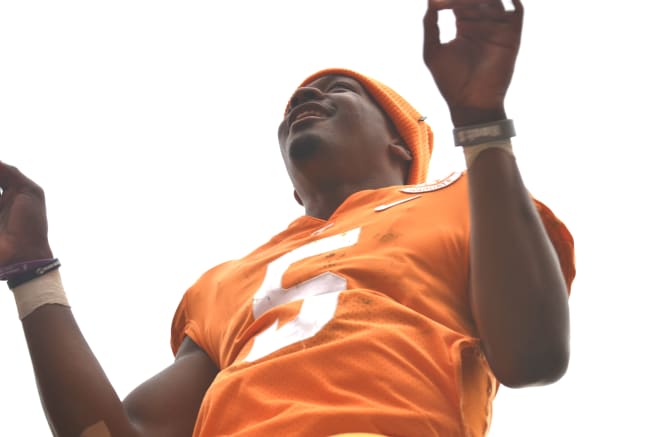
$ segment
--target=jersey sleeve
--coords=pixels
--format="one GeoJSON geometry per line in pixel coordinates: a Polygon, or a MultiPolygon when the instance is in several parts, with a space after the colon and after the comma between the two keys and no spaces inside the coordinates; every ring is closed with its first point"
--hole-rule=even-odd
{"type": "Polygon", "coordinates": [[[213,309],[217,307],[217,294],[213,285],[215,274],[224,267],[226,262],[204,273],[186,292],[183,296],[174,314],[171,326],[171,344],[172,352],[176,355],[185,337],[189,337],[198,346],[203,349],[220,369],[217,331],[209,328],[219,322],[213,318],[215,313],[213,309]]]}
{"type": "Polygon", "coordinates": [[[546,205],[536,199],[533,199],[548,235],[556,251],[567,288],[570,294],[572,283],[576,274],[574,246],[574,241],[572,235],[564,223],[559,219],[555,215],[546,205]]]}
{"type": "Polygon", "coordinates": [[[176,355],[182,343],[186,336],[191,338],[196,344],[204,349],[202,338],[198,323],[194,319],[193,314],[190,313],[188,301],[194,293],[194,289],[192,288],[185,293],[176,310],[173,319],[171,327],[171,339],[170,341],[173,354],[176,355]]]}

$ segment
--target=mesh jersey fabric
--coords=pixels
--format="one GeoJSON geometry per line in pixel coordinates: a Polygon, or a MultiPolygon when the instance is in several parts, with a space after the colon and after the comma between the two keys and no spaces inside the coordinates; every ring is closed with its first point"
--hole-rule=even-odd
{"type": "MultiPolygon", "coordinates": [[[[469,219],[467,175],[459,175],[456,179],[403,192],[409,185],[357,192],[348,198],[327,221],[305,216],[293,221],[288,228],[242,259],[226,262],[207,271],[184,295],[172,322],[172,347],[175,354],[186,335],[201,347],[221,370],[204,396],[193,436],[326,436],[344,433],[377,433],[393,436],[482,436],[488,431],[497,383],[482,353],[468,302],[469,219]]],[[[536,204],[559,258],[569,288],[574,276],[573,239],[564,225],[544,204],[536,204]]]]}

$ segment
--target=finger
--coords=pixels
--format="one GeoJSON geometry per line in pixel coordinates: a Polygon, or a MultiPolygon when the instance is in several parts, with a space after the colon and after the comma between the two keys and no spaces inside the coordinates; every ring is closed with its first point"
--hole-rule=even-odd
{"type": "Polygon", "coordinates": [[[423,19],[424,27],[424,58],[428,59],[431,54],[435,50],[440,46],[440,32],[438,24],[438,10],[430,6],[433,0],[429,0],[429,6],[423,19]]]}
{"type": "Polygon", "coordinates": [[[8,188],[23,185],[35,185],[32,181],[25,176],[15,167],[0,161],[0,188],[5,192],[8,188]]]}
{"type": "Polygon", "coordinates": [[[524,8],[521,0],[512,0],[512,2],[515,8],[515,13],[518,14],[522,15],[524,12],[524,8]]]}
{"type": "Polygon", "coordinates": [[[429,8],[437,10],[465,8],[474,8],[497,7],[504,10],[504,6],[501,0],[429,0],[429,8]]]}
{"type": "Polygon", "coordinates": [[[0,161],[0,188],[5,189],[13,184],[13,183],[17,178],[17,173],[21,174],[20,173],[17,168],[4,163],[0,161]]]}
{"type": "Polygon", "coordinates": [[[524,15],[524,8],[521,0],[513,0],[512,2],[515,8],[516,9],[512,12],[515,16],[518,21],[518,25],[522,28],[523,19],[524,15]]]}
{"type": "Polygon", "coordinates": [[[512,14],[509,14],[501,0],[429,0],[429,8],[437,11],[442,10],[451,9],[455,16],[456,20],[465,21],[482,21],[509,22],[512,14]]]}
{"type": "Polygon", "coordinates": [[[453,9],[456,18],[461,20],[500,21],[507,21],[509,17],[508,16],[505,8],[501,1],[492,1],[488,2],[480,1],[478,2],[465,2],[453,9]]]}

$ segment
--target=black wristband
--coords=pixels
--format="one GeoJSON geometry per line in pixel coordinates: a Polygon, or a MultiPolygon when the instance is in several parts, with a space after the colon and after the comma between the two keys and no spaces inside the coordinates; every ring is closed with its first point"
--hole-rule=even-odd
{"type": "Polygon", "coordinates": [[[8,278],[7,284],[10,289],[13,289],[21,285],[38,277],[42,276],[51,271],[58,269],[61,265],[60,261],[56,257],[50,263],[33,269],[15,276],[12,276],[9,280],[8,278]]]}

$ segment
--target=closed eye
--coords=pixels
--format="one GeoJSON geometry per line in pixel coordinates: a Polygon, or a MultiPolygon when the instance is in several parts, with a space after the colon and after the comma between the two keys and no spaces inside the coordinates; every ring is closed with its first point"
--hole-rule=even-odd
{"type": "Polygon", "coordinates": [[[347,91],[356,92],[355,88],[351,85],[345,82],[336,82],[330,86],[329,91],[338,92],[342,92],[347,91]]]}

